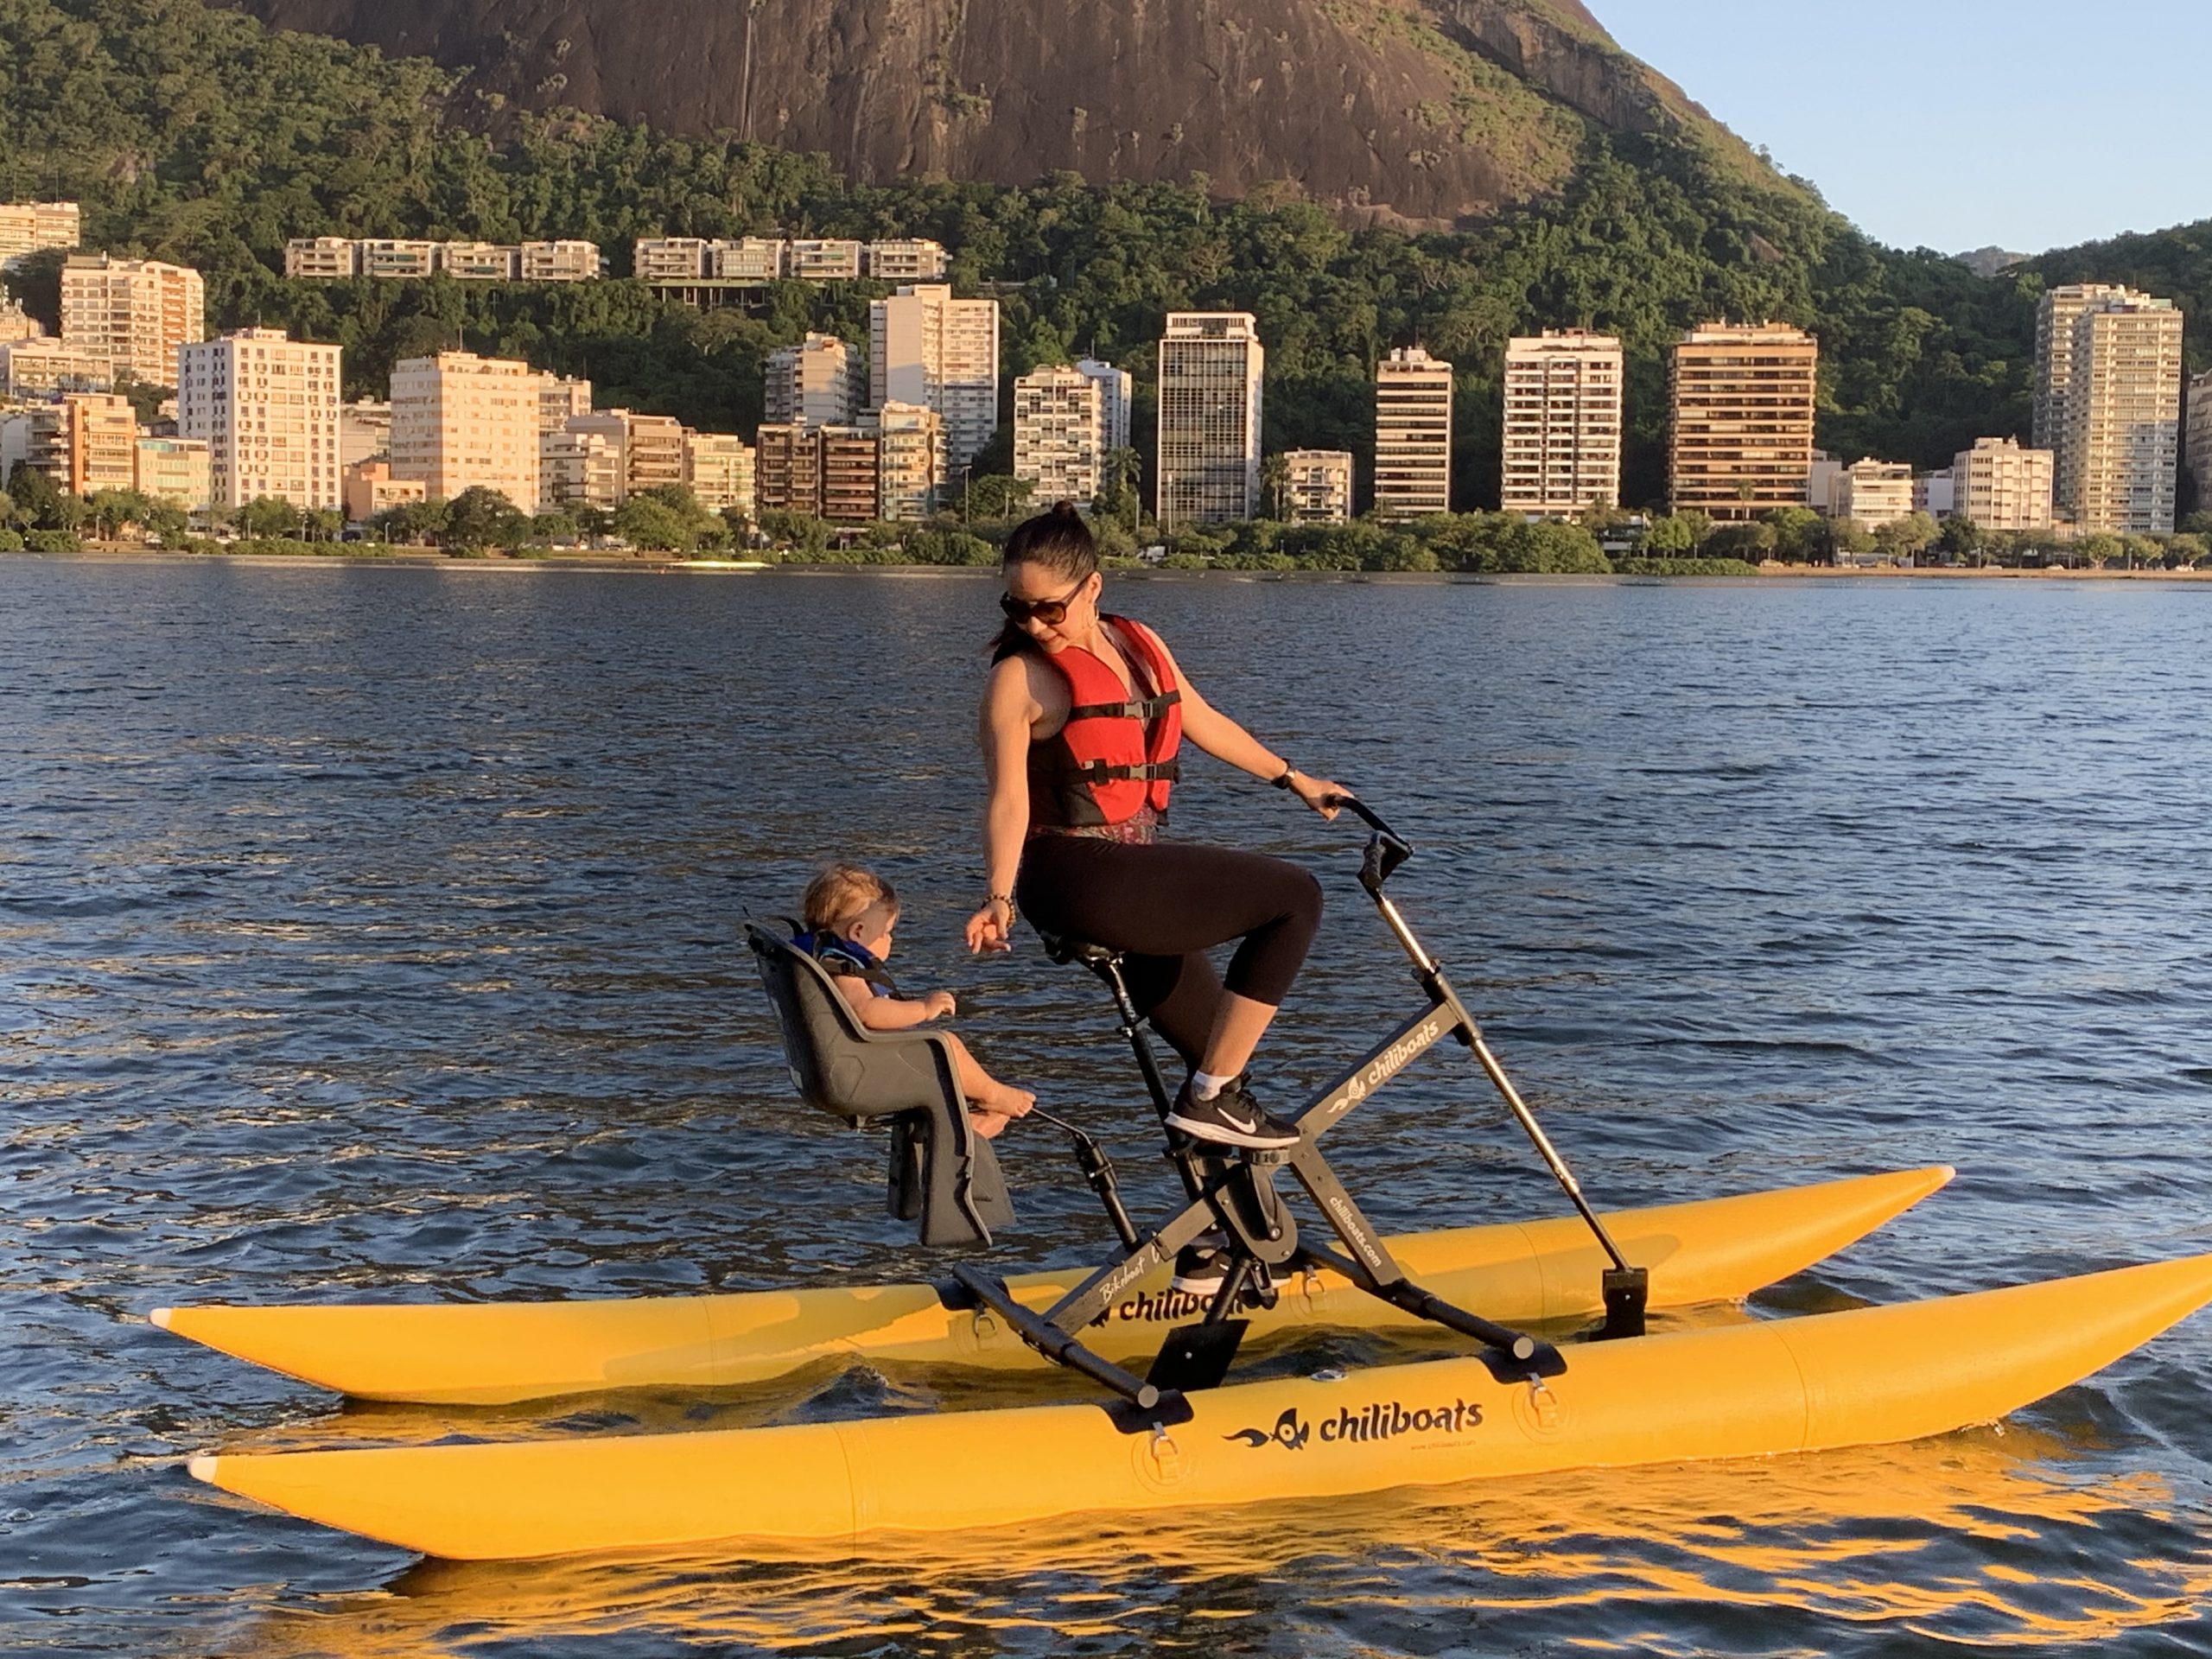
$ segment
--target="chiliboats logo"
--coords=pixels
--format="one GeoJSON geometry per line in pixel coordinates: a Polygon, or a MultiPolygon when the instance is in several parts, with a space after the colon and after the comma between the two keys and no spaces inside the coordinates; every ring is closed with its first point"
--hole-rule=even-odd
{"type": "Polygon", "coordinates": [[[1241,1441],[1255,1450],[1275,1443],[1292,1452],[1302,1451],[1316,1435],[1322,1445],[1376,1442],[1413,1434],[1457,1434],[1482,1425],[1481,1404],[1456,1398],[1448,1403],[1412,1408],[1397,1400],[1372,1402],[1358,1409],[1341,1407],[1334,1417],[1325,1417],[1316,1425],[1305,1421],[1295,1406],[1284,1409],[1272,1429],[1244,1428],[1224,1436],[1224,1440],[1241,1441]]]}

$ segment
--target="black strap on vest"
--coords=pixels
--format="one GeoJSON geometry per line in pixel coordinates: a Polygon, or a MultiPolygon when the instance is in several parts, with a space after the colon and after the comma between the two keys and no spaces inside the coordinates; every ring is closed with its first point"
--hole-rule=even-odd
{"type": "Polygon", "coordinates": [[[1148,725],[1181,701],[1179,689],[1157,696],[1120,702],[1083,704],[1071,706],[1066,717],[1068,721],[1098,718],[1122,718],[1136,720],[1148,725]]]}
{"type": "Polygon", "coordinates": [[[1071,766],[1063,776],[1084,784],[1121,780],[1143,780],[1165,779],[1173,783],[1179,779],[1179,760],[1171,760],[1165,762],[1147,762],[1136,764],[1110,765],[1100,760],[1071,766]]]}

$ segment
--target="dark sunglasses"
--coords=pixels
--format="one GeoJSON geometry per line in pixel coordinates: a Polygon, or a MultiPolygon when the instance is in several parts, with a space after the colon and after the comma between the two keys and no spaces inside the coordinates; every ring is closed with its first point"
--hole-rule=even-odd
{"type": "Polygon", "coordinates": [[[1047,626],[1057,626],[1065,621],[1069,607],[1089,579],[1086,575],[1064,597],[1038,601],[1024,601],[1002,593],[998,602],[1002,613],[1017,625],[1033,620],[1047,626]]]}

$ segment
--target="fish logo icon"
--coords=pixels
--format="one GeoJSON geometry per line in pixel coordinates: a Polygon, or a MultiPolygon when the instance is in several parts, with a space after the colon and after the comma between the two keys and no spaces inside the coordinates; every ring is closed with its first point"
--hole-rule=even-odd
{"type": "Polygon", "coordinates": [[[1256,1428],[1244,1428],[1224,1436],[1225,1440],[1241,1440],[1255,1449],[1274,1442],[1291,1451],[1302,1450],[1307,1443],[1311,1431],[1310,1426],[1300,1418],[1297,1409],[1294,1407],[1284,1410],[1271,1431],[1256,1428]]]}

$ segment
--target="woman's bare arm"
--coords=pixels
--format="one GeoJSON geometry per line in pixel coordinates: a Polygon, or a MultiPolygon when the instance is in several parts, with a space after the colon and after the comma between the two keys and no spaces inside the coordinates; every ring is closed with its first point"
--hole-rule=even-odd
{"type": "Polygon", "coordinates": [[[1018,654],[995,664],[988,683],[978,722],[978,737],[984,760],[988,791],[983,824],[983,849],[987,894],[993,895],[969,920],[964,934],[970,951],[1008,950],[1014,918],[1011,899],[1028,825],[1027,755],[1033,726],[1042,712],[1031,690],[1027,663],[1018,654]]]}

